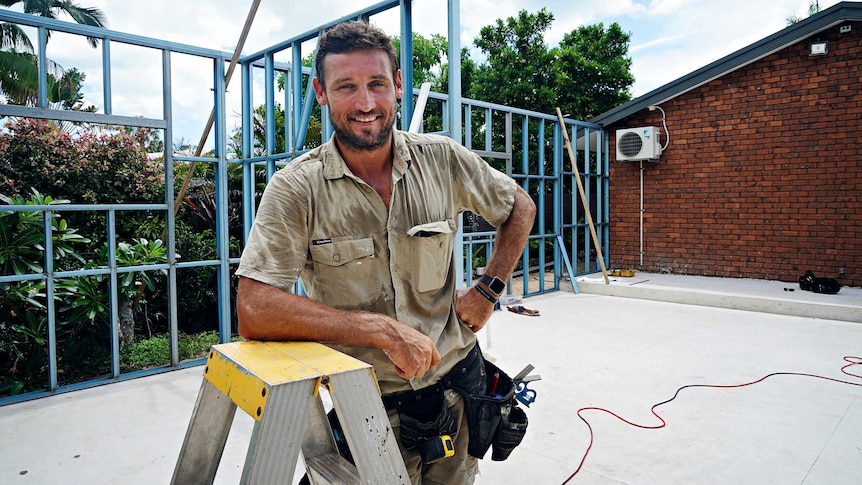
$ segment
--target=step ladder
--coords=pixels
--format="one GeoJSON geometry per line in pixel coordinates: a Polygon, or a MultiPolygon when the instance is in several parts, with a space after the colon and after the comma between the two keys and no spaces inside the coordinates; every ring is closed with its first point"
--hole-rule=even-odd
{"type": "Polygon", "coordinates": [[[320,344],[309,342],[267,342],[246,341],[216,345],[211,348],[204,371],[204,377],[173,476],[172,485],[213,484],[237,406],[255,420],[241,480],[242,484],[283,484],[293,480],[296,464],[301,450],[311,484],[409,484],[410,481],[384,407],[371,365],[320,344]],[[339,455],[319,391],[321,385],[327,387],[354,460],[355,466],[339,455]]]}

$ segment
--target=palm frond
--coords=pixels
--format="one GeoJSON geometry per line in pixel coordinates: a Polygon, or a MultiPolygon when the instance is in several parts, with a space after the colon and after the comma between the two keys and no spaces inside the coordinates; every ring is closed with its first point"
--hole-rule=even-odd
{"type": "Polygon", "coordinates": [[[0,49],[5,50],[15,50],[21,52],[33,53],[34,51],[32,44],[27,34],[21,27],[16,24],[8,23],[0,23],[0,49]]]}

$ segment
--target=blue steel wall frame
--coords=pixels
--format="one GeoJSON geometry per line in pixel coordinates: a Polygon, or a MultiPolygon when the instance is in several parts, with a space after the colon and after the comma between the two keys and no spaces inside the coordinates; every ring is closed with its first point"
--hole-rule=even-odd
{"type": "Polygon", "coordinates": [[[228,53],[13,12],[0,9],[0,21],[38,29],[38,99],[36,107],[0,104],[0,118],[17,117],[106,125],[157,129],[163,131],[165,142],[164,162],[165,200],[160,204],[88,204],[36,205],[0,205],[0,211],[25,212],[39,211],[43,213],[44,250],[43,272],[39,273],[0,275],[0,284],[27,281],[44,281],[47,328],[48,375],[44,390],[2,398],[1,405],[104,384],[201,363],[201,360],[185,363],[179,363],[176,283],[178,269],[206,266],[216,266],[220,278],[219,295],[220,322],[228,322],[221,326],[221,341],[230,340],[229,266],[226,221],[226,199],[223,193],[216,210],[222,214],[217,229],[220,233],[217,238],[218,260],[178,262],[176,254],[174,204],[174,162],[215,162],[219,189],[224,191],[226,178],[225,164],[226,140],[225,132],[224,65],[231,58],[228,53]],[[105,275],[109,281],[111,369],[110,376],[61,386],[58,381],[56,281],[64,278],[105,275]],[[168,316],[170,355],[170,363],[163,367],[127,373],[120,372],[118,329],[118,279],[126,272],[167,271],[168,316]],[[170,147],[173,134],[171,56],[175,53],[211,59],[215,66],[213,87],[215,112],[219,114],[216,130],[216,159],[201,157],[174,157],[170,147]],[[49,107],[47,93],[47,30],[100,39],[103,89],[102,113],[57,110],[49,107]],[[162,87],[162,116],[158,118],[116,115],[113,108],[111,49],[112,41],[161,51],[162,87]],[[105,214],[108,261],[107,266],[97,268],[56,271],[53,251],[52,222],[54,213],[84,211],[105,214]],[[120,267],[117,260],[117,212],[152,211],[164,214],[167,254],[167,263],[120,267]]]}
{"type": "MultiPolygon", "coordinates": [[[[39,73],[39,107],[0,105],[0,115],[160,129],[165,132],[165,202],[161,204],[121,204],[42,206],[0,206],[3,211],[43,210],[46,244],[44,273],[24,275],[0,275],[0,282],[40,279],[46,281],[49,325],[50,380],[44,391],[0,399],[0,405],[198,364],[203,361],[178,362],[177,270],[207,266],[217,268],[220,342],[231,338],[230,268],[239,262],[230,256],[228,226],[228,165],[242,164],[244,234],[246,238],[254,218],[255,166],[265,164],[267,182],[279,167],[303,152],[308,125],[315,99],[310,81],[303,91],[303,83],[315,74],[313,68],[302,68],[302,44],[319,36],[322,31],[342,21],[357,18],[367,19],[391,8],[401,8],[402,72],[404,86],[412,86],[412,8],[410,0],[388,0],[240,59],[242,119],[241,145],[244,158],[235,161],[227,157],[225,66],[232,54],[1,10],[0,20],[39,28],[41,65],[45,66],[47,29],[101,39],[103,74],[103,114],[49,109],[47,101],[47,75],[43,67],[39,73]],[[57,384],[54,283],[57,278],[102,274],[110,275],[112,376],[62,387],[57,384]],[[119,364],[118,319],[118,279],[124,272],[167,270],[169,286],[170,365],[122,375],[119,364]],[[185,54],[213,60],[213,104],[215,123],[214,157],[177,156],[171,152],[173,129],[171,53],[185,54]],[[213,164],[215,174],[217,222],[216,227],[216,260],[178,261],[176,254],[173,182],[174,162],[213,164]],[[110,43],[119,42],[162,51],[163,118],[147,118],[113,115],[110,43]],[[103,269],[54,272],[51,244],[51,214],[55,211],[98,210],[106,214],[109,250],[109,265],[103,269]],[[133,210],[165,212],[168,263],[135,267],[119,267],[116,260],[116,212],[133,210]],[[263,68],[266,126],[265,155],[253,156],[253,72],[263,68]],[[284,72],[285,152],[276,153],[275,112],[275,76],[284,72]],[[292,63],[285,65],[275,62],[275,54],[290,49],[292,63]]],[[[539,219],[539,233],[531,235],[531,241],[539,241],[539,267],[543,275],[546,266],[545,241],[555,244],[551,262],[555,283],[548,289],[542,275],[536,288],[531,290],[529,249],[522,256],[522,280],[525,296],[558,289],[562,271],[556,237],[572,230],[569,253],[574,261],[579,253],[584,254],[582,275],[597,265],[590,258],[591,240],[577,240],[578,221],[565,225],[562,212],[565,178],[574,176],[572,170],[564,170],[566,158],[555,116],[461,98],[459,0],[448,0],[449,78],[450,94],[430,93],[429,97],[439,102],[443,133],[471,148],[471,109],[481,110],[485,117],[484,149],[476,150],[479,155],[505,160],[506,170],[529,193],[532,183],[553,193],[553,228],[545,227],[544,216],[539,219]],[[530,119],[538,123],[541,142],[538,146],[538,173],[529,173],[528,133],[530,119]],[[493,152],[493,115],[500,112],[505,119],[505,152],[493,152]],[[523,122],[520,170],[513,163],[513,121],[518,116],[523,122]],[[545,174],[545,125],[554,127],[549,145],[553,149],[551,175],[545,174]]],[[[585,169],[589,170],[591,156],[598,160],[596,173],[583,174],[584,180],[595,178],[599,194],[596,223],[606,259],[608,230],[608,172],[607,141],[598,125],[566,119],[566,128],[573,129],[573,140],[585,140],[585,169]],[[596,148],[590,147],[590,134],[598,132],[596,148]]],[[[459,282],[470,283],[464,276],[472,271],[470,257],[472,245],[483,243],[492,248],[494,233],[465,234],[461,223],[458,230],[463,244],[456,244],[455,258],[466,263],[457,267],[459,282]]],[[[401,126],[406,129],[413,114],[413,97],[408,95],[401,102],[401,126]]],[[[331,134],[327,113],[323,110],[322,140],[331,134]]],[[[539,204],[544,210],[545,197],[538,197],[539,204]]]]}

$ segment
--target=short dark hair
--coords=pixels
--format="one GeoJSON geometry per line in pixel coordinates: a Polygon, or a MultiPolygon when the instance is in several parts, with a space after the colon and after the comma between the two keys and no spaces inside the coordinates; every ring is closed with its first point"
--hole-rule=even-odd
{"type": "Polygon", "coordinates": [[[383,51],[388,55],[392,68],[392,74],[394,80],[398,69],[397,55],[391,39],[384,31],[363,21],[347,21],[333,27],[320,37],[318,41],[315,63],[316,76],[320,79],[321,84],[325,86],[324,73],[324,61],[327,55],[333,53],[343,53],[358,49],[378,49],[383,51]]]}

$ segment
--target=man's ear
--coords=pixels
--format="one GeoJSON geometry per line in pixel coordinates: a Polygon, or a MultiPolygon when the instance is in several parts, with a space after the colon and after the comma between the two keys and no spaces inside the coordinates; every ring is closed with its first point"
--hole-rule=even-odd
{"type": "Polygon", "coordinates": [[[401,99],[403,95],[403,90],[401,70],[400,69],[396,71],[395,82],[396,98],[401,99]]]}
{"type": "Polygon", "coordinates": [[[313,88],[315,92],[316,99],[321,106],[326,106],[327,102],[326,94],[323,86],[320,82],[318,77],[314,77],[312,80],[313,88]]]}

